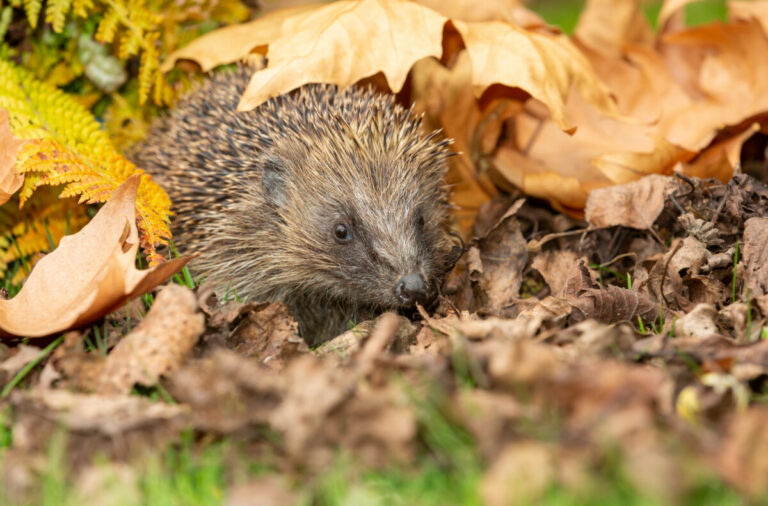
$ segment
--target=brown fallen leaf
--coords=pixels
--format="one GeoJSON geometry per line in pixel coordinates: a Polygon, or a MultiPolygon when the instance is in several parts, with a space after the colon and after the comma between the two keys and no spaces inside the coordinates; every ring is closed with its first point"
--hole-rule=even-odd
{"type": "Polygon", "coordinates": [[[106,358],[96,392],[103,394],[128,394],[136,383],[148,386],[156,384],[161,376],[167,375],[180,367],[185,357],[198,340],[205,328],[203,315],[196,311],[198,307],[194,295],[188,288],[174,284],[168,284],[157,296],[149,312],[139,325],[122,339],[106,358]]]}
{"type": "Polygon", "coordinates": [[[283,304],[277,303],[269,304],[263,303],[250,305],[250,309],[242,313],[242,319],[232,331],[226,342],[227,347],[237,350],[238,354],[248,357],[253,356],[258,357],[261,363],[275,370],[282,370],[289,359],[294,356],[305,353],[309,353],[309,348],[298,332],[298,325],[283,304]]]}
{"type": "Polygon", "coordinates": [[[620,225],[641,230],[646,230],[650,229],[664,208],[666,196],[672,189],[671,178],[667,176],[651,175],[634,182],[601,189],[593,190],[587,200],[585,211],[585,218],[592,226],[603,227],[620,225]]]}
{"type": "Polygon", "coordinates": [[[618,54],[626,44],[649,45],[653,40],[653,31],[643,12],[641,3],[636,0],[588,0],[581,14],[577,25],[574,30],[574,37],[580,42],[598,51],[618,54]]]}
{"type": "Polygon", "coordinates": [[[746,267],[744,275],[745,283],[745,287],[749,292],[745,299],[759,297],[768,293],[768,218],[759,218],[755,217],[747,220],[745,224],[744,235],[744,260],[746,267]]]}
{"type": "MultiPolygon", "coordinates": [[[[466,50],[456,55],[453,67],[447,68],[435,59],[422,59],[414,65],[411,75],[411,98],[414,102],[415,113],[425,113],[425,127],[434,130],[442,128],[446,137],[455,140],[450,148],[458,154],[449,160],[450,167],[445,183],[451,185],[451,201],[460,207],[456,213],[463,236],[469,238],[473,223],[481,206],[496,194],[496,188],[474,161],[478,156],[477,151],[483,148],[478,141],[479,125],[489,125],[488,117],[495,114],[501,122],[511,113],[503,110],[500,115],[493,107],[487,114],[481,110],[472,88],[472,63],[466,50]]],[[[493,145],[498,142],[499,128],[489,135],[482,135],[483,139],[490,137],[493,145]]],[[[483,132],[495,129],[485,127],[483,132]]]]}
{"type": "MultiPolygon", "coordinates": [[[[167,72],[179,58],[196,60],[206,71],[216,65],[241,60],[254,51],[265,56],[268,61],[266,68],[254,74],[238,106],[238,110],[250,110],[272,97],[285,93],[310,82],[326,82],[346,86],[381,72],[393,93],[401,89],[412,66],[420,59],[441,56],[445,24],[449,19],[426,7],[403,0],[343,0],[325,5],[305,6],[273,12],[250,23],[223,28],[199,38],[170,56],[161,68],[167,72]]],[[[614,102],[603,83],[596,77],[588,61],[564,35],[526,29],[500,21],[466,22],[453,19],[453,23],[472,59],[472,81],[477,97],[493,84],[520,88],[543,102],[549,109],[555,122],[560,128],[571,131],[575,128],[565,115],[565,99],[572,86],[598,110],[610,115],[616,113],[614,102]]]]}
{"type": "Polygon", "coordinates": [[[693,310],[678,319],[675,328],[675,334],[680,337],[707,338],[717,334],[718,332],[718,327],[716,322],[718,315],[716,308],[710,304],[705,304],[701,303],[696,305],[693,310]]]}
{"type": "Polygon", "coordinates": [[[540,273],[549,287],[552,294],[560,294],[566,281],[568,273],[578,258],[578,254],[572,251],[566,250],[553,250],[538,253],[531,262],[531,267],[540,273]]]}
{"type": "Polygon", "coordinates": [[[583,257],[576,263],[568,274],[561,294],[573,307],[571,321],[578,322],[591,317],[603,323],[626,322],[633,322],[639,317],[645,322],[654,322],[658,316],[658,305],[641,293],[611,285],[602,286],[594,280],[593,276],[583,257]]]}
{"type": "Polygon", "coordinates": [[[512,305],[517,300],[522,280],[522,272],[526,264],[528,256],[527,245],[520,230],[520,226],[515,215],[522,205],[524,200],[519,200],[503,215],[485,237],[478,239],[477,245],[471,247],[468,255],[470,277],[476,299],[483,310],[497,313],[512,305]]]}
{"type": "Polygon", "coordinates": [[[747,20],[754,18],[760,22],[767,34],[768,32],[768,2],[764,1],[737,1],[733,0],[726,3],[729,14],[729,18],[734,20],[738,19],[747,20]]]}
{"type": "Polygon", "coordinates": [[[41,337],[72,328],[83,326],[120,307],[129,299],[144,293],[165,280],[188,262],[190,257],[177,258],[153,268],[141,271],[134,266],[139,245],[135,209],[135,198],[141,176],[133,176],[117,189],[111,199],[80,232],[63,238],[57,249],[38,262],[21,290],[12,300],[0,300],[0,337],[14,336],[41,337]]]}
{"type": "Polygon", "coordinates": [[[8,201],[13,194],[20,188],[24,180],[23,176],[15,171],[15,166],[16,158],[22,146],[29,141],[21,139],[17,139],[13,135],[10,127],[9,112],[0,108],[0,206],[8,201]]]}

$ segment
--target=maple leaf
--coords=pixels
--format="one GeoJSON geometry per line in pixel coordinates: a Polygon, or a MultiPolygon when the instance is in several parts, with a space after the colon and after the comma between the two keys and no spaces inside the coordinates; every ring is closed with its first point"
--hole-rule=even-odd
{"type": "MultiPolygon", "coordinates": [[[[297,7],[273,12],[252,22],[220,29],[197,39],[168,58],[161,68],[168,71],[178,59],[195,59],[205,71],[216,65],[242,60],[254,52],[265,56],[268,63],[265,69],[255,72],[241,100],[237,110],[249,110],[269,99],[311,82],[324,82],[347,86],[381,72],[393,93],[401,89],[412,66],[420,59],[441,57],[448,18],[426,7],[404,0],[344,0],[329,4],[297,7]]],[[[608,114],[616,114],[615,105],[608,90],[593,72],[589,63],[564,35],[529,30],[501,21],[467,22],[454,19],[452,23],[470,54],[472,61],[472,81],[477,97],[493,84],[520,88],[546,104],[558,125],[565,130],[574,130],[565,113],[565,101],[571,85],[598,109],[608,114]]]]}

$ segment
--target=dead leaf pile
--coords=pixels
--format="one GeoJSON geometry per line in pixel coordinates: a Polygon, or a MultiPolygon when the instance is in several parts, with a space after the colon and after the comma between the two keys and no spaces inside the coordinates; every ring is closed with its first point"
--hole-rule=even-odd
{"type": "MultiPolygon", "coordinates": [[[[149,314],[104,355],[84,352],[81,334],[69,333],[41,370],[25,379],[27,388],[14,390],[7,401],[12,407],[13,445],[6,458],[14,466],[4,479],[23,498],[35,493],[16,475],[33,476],[37,469],[24,458],[45,450],[57,428],[69,434],[67,458],[73,469],[87,469],[97,453],[131,465],[190,428],[211,438],[229,437],[249,442],[250,452],[282,474],[311,476],[331,466],[340,451],[366,467],[410,466],[425,449],[439,455],[429,433],[439,419],[466,429],[485,472],[481,493],[489,505],[537,499],[554,485],[579,491],[595,486],[618,454],[630,485],[661,502],[675,503],[705,475],[725,481],[753,498],[768,492],[768,484],[758,471],[768,465],[758,449],[767,443],[760,427],[766,416],[758,401],[768,375],[768,305],[762,268],[768,208],[753,205],[764,197],[766,185],[744,176],[727,183],[675,176],[613,187],[596,194],[601,200],[589,206],[622,225],[580,224],[531,203],[503,201],[485,207],[476,229],[486,231],[472,243],[460,269],[448,285],[458,287],[434,314],[424,313],[421,323],[388,313],[310,351],[300,339],[295,323],[281,304],[219,302],[206,286],[196,294],[172,284],[159,293],[149,314]],[[638,194],[660,204],[639,222],[632,208],[638,194]],[[127,394],[135,386],[160,389],[160,403],[127,394]],[[743,244],[734,270],[734,242],[743,244]]],[[[37,348],[11,347],[0,364],[0,380],[8,382],[21,367],[38,356],[37,348]]]]}

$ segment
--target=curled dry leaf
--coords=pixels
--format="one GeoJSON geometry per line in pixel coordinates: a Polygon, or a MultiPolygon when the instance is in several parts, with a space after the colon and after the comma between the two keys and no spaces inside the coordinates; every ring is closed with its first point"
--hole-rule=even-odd
{"type": "Polygon", "coordinates": [[[682,337],[707,338],[717,334],[718,330],[716,321],[718,317],[717,309],[713,305],[701,303],[695,306],[693,310],[677,320],[675,328],[676,335],[682,337]]]}
{"type": "Polygon", "coordinates": [[[574,251],[562,250],[547,251],[538,253],[531,262],[531,267],[540,273],[549,287],[552,294],[560,294],[566,281],[569,272],[578,259],[578,255],[574,251]]]}
{"type": "Polygon", "coordinates": [[[82,230],[75,234],[63,238],[57,249],[38,262],[21,291],[11,300],[0,300],[0,337],[9,336],[41,337],[68,329],[85,325],[118,308],[129,299],[144,293],[165,280],[188,262],[189,257],[175,259],[153,268],[141,271],[134,266],[139,245],[135,209],[135,199],[140,180],[138,175],[129,179],[115,192],[110,200],[82,230]]]}
{"type": "Polygon", "coordinates": [[[744,276],[746,288],[750,292],[746,299],[753,298],[768,294],[768,218],[759,218],[755,217],[747,220],[745,224],[744,237],[744,261],[746,265],[744,276]]]}
{"type": "Polygon", "coordinates": [[[620,225],[641,230],[649,230],[664,208],[666,194],[672,189],[671,178],[667,176],[651,175],[631,183],[595,190],[588,197],[585,210],[585,218],[592,226],[603,227],[620,225]]]}
{"type": "Polygon", "coordinates": [[[159,378],[179,368],[183,360],[205,329],[203,314],[197,312],[197,305],[194,294],[187,288],[176,284],[169,284],[157,296],[150,311],[134,330],[124,337],[110,353],[105,361],[97,391],[101,393],[113,393],[128,394],[136,383],[149,386],[156,384],[159,378]]]}
{"type": "Polygon", "coordinates": [[[4,204],[21,186],[24,180],[23,176],[17,173],[15,169],[16,158],[22,146],[29,141],[21,139],[18,139],[13,136],[10,126],[8,110],[0,109],[0,205],[4,204]]]}
{"type": "Polygon", "coordinates": [[[476,299],[483,309],[494,313],[510,306],[518,298],[522,279],[522,272],[526,264],[528,256],[527,246],[520,230],[520,226],[515,216],[523,203],[522,199],[511,206],[509,210],[501,217],[493,228],[470,249],[468,258],[470,277],[476,299]]]}
{"type": "Polygon", "coordinates": [[[651,44],[653,39],[653,30],[646,19],[640,2],[633,0],[588,0],[581,14],[577,25],[574,31],[574,36],[580,42],[595,50],[614,54],[618,54],[626,44],[651,44]]]}
{"type": "Polygon", "coordinates": [[[655,321],[658,316],[658,306],[643,294],[611,285],[600,286],[594,279],[584,259],[580,259],[567,276],[562,294],[573,307],[572,320],[579,321],[589,318],[593,318],[603,323],[624,322],[633,322],[639,317],[644,321],[655,321]]]}
{"type": "MultiPolygon", "coordinates": [[[[325,5],[308,6],[276,11],[249,23],[221,29],[201,37],[169,57],[162,68],[168,71],[175,61],[183,58],[198,61],[205,71],[216,65],[243,59],[254,51],[267,57],[268,67],[255,73],[238,106],[238,110],[251,110],[270,98],[312,82],[326,82],[346,86],[381,72],[393,92],[400,91],[414,62],[427,57],[439,58],[442,54],[444,26],[449,19],[426,7],[403,0],[344,0],[325,5]],[[356,51],[348,51],[352,44],[356,51]]],[[[615,114],[615,105],[605,85],[597,78],[588,61],[564,35],[527,30],[501,21],[466,22],[453,19],[453,23],[469,53],[473,62],[472,82],[477,96],[493,84],[518,87],[540,100],[549,108],[556,125],[567,130],[575,129],[566,116],[565,101],[572,86],[595,108],[607,114],[615,114]]]]}

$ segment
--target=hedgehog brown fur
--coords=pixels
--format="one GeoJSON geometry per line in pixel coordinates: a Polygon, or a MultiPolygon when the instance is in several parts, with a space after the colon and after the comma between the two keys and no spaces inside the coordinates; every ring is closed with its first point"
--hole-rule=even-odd
{"type": "Polygon", "coordinates": [[[234,72],[215,75],[181,102],[170,115],[159,122],[134,157],[138,165],[148,170],[169,193],[174,205],[176,242],[186,250],[200,253],[192,265],[194,271],[216,282],[222,290],[228,289],[251,300],[283,301],[297,319],[303,336],[311,343],[332,337],[359,319],[370,317],[382,309],[404,307],[434,295],[445,271],[452,266],[456,251],[447,234],[448,207],[442,180],[445,173],[448,141],[436,142],[435,135],[420,131],[420,121],[394,102],[393,97],[362,88],[312,84],[270,100],[251,112],[234,112],[249,79],[249,69],[243,67],[234,72]]]}

